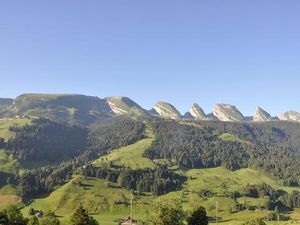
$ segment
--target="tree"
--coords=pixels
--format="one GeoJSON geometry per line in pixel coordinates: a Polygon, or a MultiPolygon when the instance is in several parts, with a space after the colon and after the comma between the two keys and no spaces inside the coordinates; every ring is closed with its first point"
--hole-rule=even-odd
{"type": "Polygon", "coordinates": [[[50,211],[46,213],[45,216],[45,217],[40,220],[40,225],[60,225],[60,222],[56,216],[54,212],[50,211]]]}
{"type": "Polygon", "coordinates": [[[174,202],[170,202],[166,203],[165,202],[163,203],[155,204],[152,212],[154,213],[150,216],[151,225],[182,225],[185,223],[183,223],[185,216],[183,211],[179,204],[174,204],[174,202]]]}
{"type": "Polygon", "coordinates": [[[191,214],[187,219],[187,221],[188,225],[208,225],[208,219],[205,208],[201,206],[191,213],[191,214]]]}
{"type": "Polygon", "coordinates": [[[27,223],[27,219],[24,218],[21,212],[17,207],[17,206],[12,205],[14,206],[10,206],[2,212],[6,215],[7,219],[7,225],[26,225],[27,223]]]}
{"type": "Polygon", "coordinates": [[[8,220],[7,216],[4,212],[0,211],[0,224],[8,224],[8,220]]]}
{"type": "Polygon", "coordinates": [[[78,209],[77,208],[71,218],[71,224],[74,225],[99,225],[99,224],[93,217],[89,216],[86,210],[81,206],[78,209]]]}
{"type": "Polygon", "coordinates": [[[253,220],[248,221],[245,223],[243,224],[246,225],[266,225],[266,224],[263,220],[262,218],[258,218],[253,220]]]}
{"type": "Polygon", "coordinates": [[[28,225],[39,225],[39,221],[37,217],[36,216],[32,216],[32,218],[31,216],[27,224],[28,225]]]}
{"type": "Polygon", "coordinates": [[[34,208],[30,208],[28,212],[29,216],[33,216],[35,213],[35,212],[34,208]]]}

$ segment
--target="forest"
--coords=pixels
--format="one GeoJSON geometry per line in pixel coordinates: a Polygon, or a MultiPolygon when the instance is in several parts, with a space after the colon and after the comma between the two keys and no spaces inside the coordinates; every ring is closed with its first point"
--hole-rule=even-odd
{"type": "MultiPolygon", "coordinates": [[[[159,196],[174,191],[182,190],[184,182],[190,178],[176,172],[176,169],[183,170],[197,168],[213,168],[221,166],[233,171],[243,168],[251,168],[263,171],[283,185],[299,187],[300,166],[299,168],[300,152],[298,146],[300,138],[300,124],[286,122],[252,123],[194,122],[180,122],[162,119],[148,118],[140,120],[122,116],[108,119],[100,123],[85,127],[56,122],[44,119],[34,119],[30,125],[22,126],[12,126],[8,129],[15,134],[6,141],[1,138],[0,143],[6,153],[11,154],[20,161],[35,162],[47,159],[46,165],[33,168],[26,168],[22,174],[1,174],[1,183],[11,184],[17,186],[19,194],[25,200],[51,193],[58,186],[62,185],[71,180],[73,176],[80,175],[87,177],[99,178],[114,183],[120,187],[140,193],[149,192],[159,196]],[[93,166],[93,161],[121,147],[127,146],[147,137],[146,130],[151,130],[154,135],[154,139],[149,148],[144,151],[143,156],[155,161],[155,168],[148,168],[134,169],[115,165],[111,162],[105,166],[93,166]],[[230,134],[231,139],[225,139],[222,134],[230,134]]],[[[300,194],[296,191],[290,193],[280,190],[276,190],[265,184],[258,185],[248,185],[242,193],[233,192],[232,196],[246,196],[254,198],[268,196],[270,203],[268,207],[274,211],[275,207],[288,208],[300,207],[300,194]]]]}

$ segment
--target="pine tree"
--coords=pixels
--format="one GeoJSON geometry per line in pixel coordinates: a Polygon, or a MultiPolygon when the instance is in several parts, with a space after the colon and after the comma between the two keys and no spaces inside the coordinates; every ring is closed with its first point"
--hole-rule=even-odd
{"type": "Polygon", "coordinates": [[[204,207],[200,207],[198,208],[194,211],[191,214],[187,219],[187,221],[188,225],[207,225],[208,223],[208,219],[205,208],[204,207]]]}
{"type": "Polygon", "coordinates": [[[71,218],[71,224],[74,225],[99,225],[99,224],[93,217],[89,216],[86,210],[85,210],[81,205],[74,213],[71,218]]]}
{"type": "Polygon", "coordinates": [[[29,220],[27,224],[28,225],[39,225],[39,221],[37,217],[36,216],[32,216],[29,220]]]}
{"type": "Polygon", "coordinates": [[[18,206],[10,206],[2,212],[7,215],[6,216],[8,221],[8,225],[10,224],[13,225],[26,225],[27,223],[27,219],[24,218],[21,212],[17,207],[18,206]]]}

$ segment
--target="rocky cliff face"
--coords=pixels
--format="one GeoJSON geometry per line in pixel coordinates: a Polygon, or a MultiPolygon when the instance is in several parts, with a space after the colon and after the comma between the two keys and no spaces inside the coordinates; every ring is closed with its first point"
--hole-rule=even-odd
{"type": "Polygon", "coordinates": [[[300,113],[292,110],[293,111],[289,111],[284,113],[280,113],[276,116],[280,119],[278,120],[291,121],[295,121],[300,122],[300,113]]]}
{"type": "Polygon", "coordinates": [[[114,96],[113,97],[109,97],[108,96],[107,101],[112,111],[117,115],[123,115],[142,116],[146,116],[147,114],[146,110],[145,110],[135,102],[129,98],[128,97],[114,96]]]}
{"type": "Polygon", "coordinates": [[[189,113],[192,117],[193,118],[199,120],[206,120],[208,119],[202,108],[197,104],[195,103],[189,111],[189,113]]]}
{"type": "Polygon", "coordinates": [[[262,121],[260,122],[267,121],[272,121],[273,119],[271,115],[267,112],[261,108],[259,107],[257,107],[255,113],[253,115],[253,121],[262,121]]]}
{"type": "Polygon", "coordinates": [[[154,105],[154,109],[157,114],[162,117],[170,119],[179,119],[181,118],[181,114],[179,112],[174,106],[169,103],[165,102],[159,102],[154,105]]]}
{"type": "Polygon", "coordinates": [[[238,122],[245,120],[242,114],[235,106],[227,104],[216,104],[213,110],[213,115],[219,119],[221,121],[238,122]]]}
{"type": "Polygon", "coordinates": [[[300,122],[300,113],[294,111],[290,111],[283,113],[279,113],[277,117],[273,117],[267,112],[260,107],[257,107],[253,115],[245,117],[234,105],[226,104],[217,104],[213,109],[212,113],[206,114],[202,108],[197,103],[193,104],[192,108],[183,117],[180,113],[173,105],[167,102],[159,102],[149,111],[144,109],[134,101],[127,97],[116,96],[104,98],[100,98],[95,96],[89,96],[77,94],[22,94],[15,99],[7,98],[0,98],[0,118],[10,118],[18,116],[40,117],[56,121],[60,121],[69,122],[73,124],[77,124],[88,125],[116,115],[127,115],[133,117],[147,117],[155,115],[163,118],[174,119],[208,120],[238,122],[245,121],[243,122],[261,121],[261,122],[277,120],[300,122]]]}

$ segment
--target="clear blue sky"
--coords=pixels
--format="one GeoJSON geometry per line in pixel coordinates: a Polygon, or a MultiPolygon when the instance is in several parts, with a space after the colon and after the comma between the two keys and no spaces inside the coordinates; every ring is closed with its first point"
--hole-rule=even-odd
{"type": "Polygon", "coordinates": [[[249,1],[237,0],[197,0],[191,1],[163,0],[105,0],[53,0],[49,1],[33,0],[20,1],[9,0],[0,2],[0,97],[14,97],[25,92],[54,93],[80,93],[99,96],[123,95],[130,97],[148,110],[158,99],[172,103],[183,113],[189,109],[193,102],[198,102],[208,113],[216,102],[235,104],[246,116],[252,113],[258,104],[273,114],[290,109],[300,110],[300,0],[253,0],[249,1]]]}

